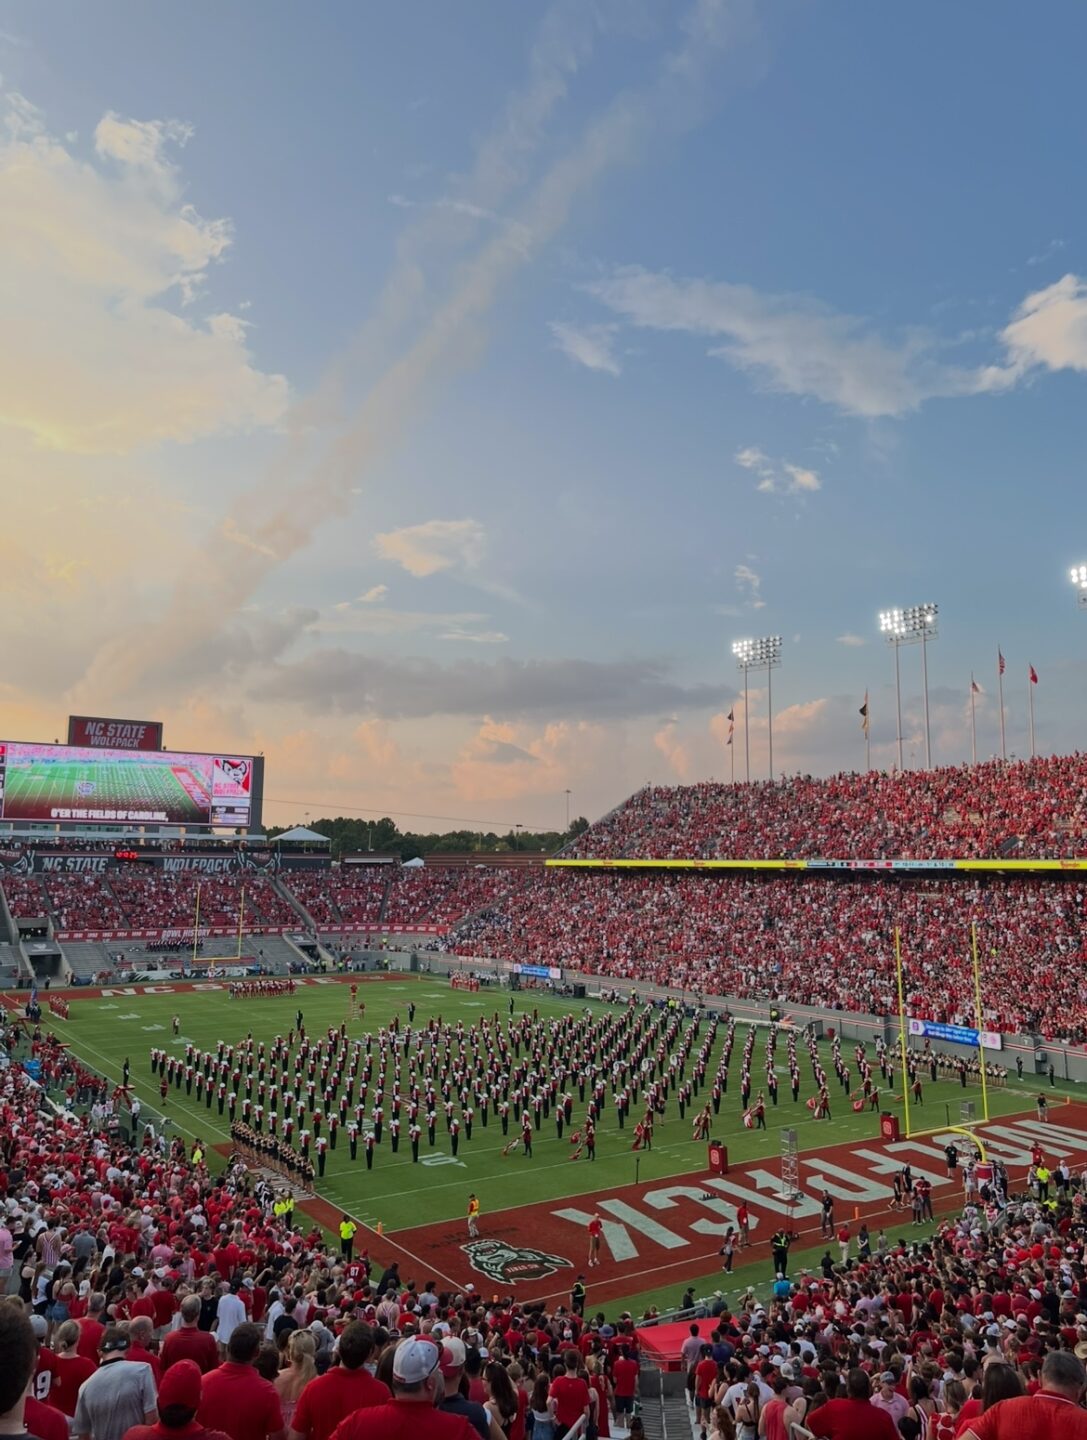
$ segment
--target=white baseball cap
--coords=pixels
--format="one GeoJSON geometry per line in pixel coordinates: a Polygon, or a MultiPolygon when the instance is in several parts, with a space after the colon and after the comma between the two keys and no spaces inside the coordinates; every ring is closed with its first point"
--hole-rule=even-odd
{"type": "Polygon", "coordinates": [[[429,1377],[438,1366],[440,1358],[439,1349],[429,1339],[412,1338],[402,1342],[396,1349],[393,1359],[393,1378],[408,1384],[418,1384],[429,1377]]]}

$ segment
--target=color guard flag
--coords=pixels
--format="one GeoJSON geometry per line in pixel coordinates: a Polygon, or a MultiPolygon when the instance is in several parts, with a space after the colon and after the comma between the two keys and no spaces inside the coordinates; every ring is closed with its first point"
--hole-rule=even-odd
{"type": "Polygon", "coordinates": [[[1033,666],[1029,665],[1029,678],[1031,684],[1038,684],[1038,676],[1033,666]]]}

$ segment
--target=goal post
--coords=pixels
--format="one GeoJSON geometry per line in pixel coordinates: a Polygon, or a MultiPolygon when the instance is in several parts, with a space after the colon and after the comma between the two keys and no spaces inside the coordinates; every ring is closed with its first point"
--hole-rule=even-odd
{"type": "MultiPolygon", "coordinates": [[[[905,1138],[913,1138],[951,1130],[971,1135],[985,1159],[981,1143],[967,1126],[945,1126],[916,1131],[912,1128],[909,1093],[909,1063],[908,1024],[906,1015],[904,969],[900,928],[894,927],[894,948],[898,1003],[899,1039],[899,1059],[902,1082],[905,1138]]],[[[982,1115],[977,1124],[989,1122],[990,1116],[986,1066],[986,1055],[983,1042],[984,1024],[982,1007],[980,962],[976,920],[970,922],[970,939],[974,996],[974,1012],[982,1106],[982,1115]]]]}

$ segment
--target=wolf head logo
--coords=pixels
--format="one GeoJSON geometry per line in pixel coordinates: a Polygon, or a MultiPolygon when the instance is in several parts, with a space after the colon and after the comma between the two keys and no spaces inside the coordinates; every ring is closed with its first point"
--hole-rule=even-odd
{"type": "Polygon", "coordinates": [[[564,1268],[572,1268],[572,1262],[567,1259],[532,1248],[514,1246],[499,1240],[474,1240],[460,1247],[468,1257],[472,1268],[495,1282],[509,1285],[542,1279],[564,1268]]]}

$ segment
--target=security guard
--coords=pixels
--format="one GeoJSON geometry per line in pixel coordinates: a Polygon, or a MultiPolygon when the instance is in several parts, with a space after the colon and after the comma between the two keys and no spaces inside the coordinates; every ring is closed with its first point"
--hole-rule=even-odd
{"type": "Polygon", "coordinates": [[[771,1237],[772,1258],[775,1275],[786,1275],[788,1267],[788,1256],[791,1239],[789,1232],[783,1227],[779,1227],[771,1237]]]}
{"type": "Polygon", "coordinates": [[[571,1290],[571,1310],[576,1316],[583,1317],[587,1292],[584,1280],[584,1276],[579,1274],[571,1290]]]}
{"type": "Polygon", "coordinates": [[[357,1224],[344,1212],[339,1225],[339,1231],[341,1254],[345,1260],[350,1261],[352,1257],[354,1237],[357,1230],[357,1224]]]}

